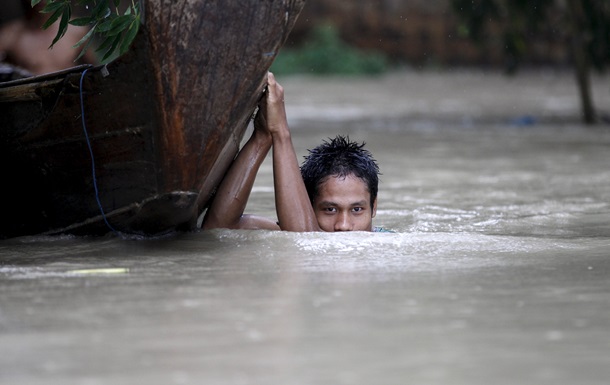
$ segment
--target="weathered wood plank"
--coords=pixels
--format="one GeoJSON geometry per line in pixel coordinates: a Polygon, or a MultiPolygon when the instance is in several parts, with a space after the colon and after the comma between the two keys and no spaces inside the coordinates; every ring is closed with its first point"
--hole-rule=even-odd
{"type": "Polygon", "coordinates": [[[0,236],[10,236],[46,232],[99,233],[107,231],[96,198],[95,181],[104,212],[112,226],[121,231],[140,234],[158,234],[178,228],[192,228],[235,155],[249,119],[260,97],[266,74],[304,4],[303,0],[229,0],[225,1],[187,0],[179,2],[167,0],[143,0],[144,23],[133,45],[127,54],[104,67],[81,67],[0,86],[0,170],[5,178],[0,200],[9,204],[0,221],[0,236]],[[89,143],[95,160],[94,178],[89,143]],[[83,128],[81,108],[85,111],[83,128]]]}

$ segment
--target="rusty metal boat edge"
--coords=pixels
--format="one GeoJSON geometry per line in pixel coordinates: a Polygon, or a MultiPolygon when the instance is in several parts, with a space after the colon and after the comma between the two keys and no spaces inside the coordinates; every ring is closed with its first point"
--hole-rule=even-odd
{"type": "Polygon", "coordinates": [[[142,0],[144,22],[130,52],[105,66],[95,67],[77,67],[61,72],[9,83],[0,83],[0,165],[2,178],[0,234],[3,238],[35,234],[55,234],[102,235],[113,229],[125,233],[152,236],[178,230],[192,230],[238,150],[241,141],[264,86],[266,73],[289,33],[304,4],[304,0],[230,0],[222,1],[190,0],[142,0]]]}

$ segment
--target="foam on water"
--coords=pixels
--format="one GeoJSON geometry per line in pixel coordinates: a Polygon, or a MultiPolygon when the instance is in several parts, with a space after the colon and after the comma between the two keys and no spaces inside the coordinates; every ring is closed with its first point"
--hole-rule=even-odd
{"type": "Polygon", "coordinates": [[[450,268],[459,269],[469,269],[490,266],[513,266],[532,263],[536,259],[569,257],[596,247],[602,251],[605,241],[586,240],[578,241],[544,237],[525,237],[489,235],[478,233],[455,232],[449,233],[416,232],[400,233],[375,233],[361,232],[339,233],[300,233],[253,231],[214,230],[213,234],[221,241],[230,243],[237,249],[248,250],[250,255],[257,258],[271,259],[279,261],[288,260],[293,268],[311,271],[362,271],[393,272],[437,270],[450,268]]]}

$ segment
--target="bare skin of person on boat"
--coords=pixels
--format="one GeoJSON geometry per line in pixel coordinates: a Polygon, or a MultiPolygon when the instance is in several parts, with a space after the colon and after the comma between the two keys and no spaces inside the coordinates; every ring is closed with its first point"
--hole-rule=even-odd
{"type": "Polygon", "coordinates": [[[339,136],[330,142],[326,142],[311,151],[303,166],[299,167],[286,117],[283,87],[277,83],[273,74],[269,73],[267,91],[262,101],[255,121],[253,134],[241,150],[221,183],[204,219],[203,228],[257,229],[297,231],[373,231],[372,220],[376,215],[378,175],[379,170],[375,161],[361,145],[339,136]],[[258,170],[271,148],[273,156],[273,171],[276,209],[278,221],[258,216],[243,214],[258,170]]]}
{"type": "MultiPolygon", "coordinates": [[[[69,25],[65,35],[51,49],[49,48],[59,28],[58,23],[54,23],[47,29],[40,28],[48,18],[49,14],[41,14],[38,7],[33,11],[30,19],[26,18],[25,11],[21,12],[19,1],[11,0],[11,4],[5,4],[15,10],[14,14],[5,16],[8,20],[0,25],[0,61],[6,56],[11,63],[25,69],[35,75],[56,71],[74,66],[74,61],[80,51],[72,48],[87,32],[89,28],[69,25]]],[[[87,63],[96,63],[94,55],[88,51],[83,60],[87,63]]],[[[5,17],[0,17],[1,21],[5,17]]]]}

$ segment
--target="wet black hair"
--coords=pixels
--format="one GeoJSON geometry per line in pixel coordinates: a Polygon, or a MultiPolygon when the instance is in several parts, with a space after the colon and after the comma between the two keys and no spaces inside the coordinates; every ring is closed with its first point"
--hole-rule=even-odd
{"type": "Polygon", "coordinates": [[[308,195],[312,204],[317,196],[320,184],[326,180],[329,176],[346,177],[352,174],[365,182],[370,195],[371,208],[378,194],[379,168],[376,161],[368,150],[364,149],[365,143],[361,143],[350,141],[349,137],[338,135],[333,139],[329,139],[313,149],[309,150],[309,155],[305,156],[305,160],[300,169],[308,195]]]}

